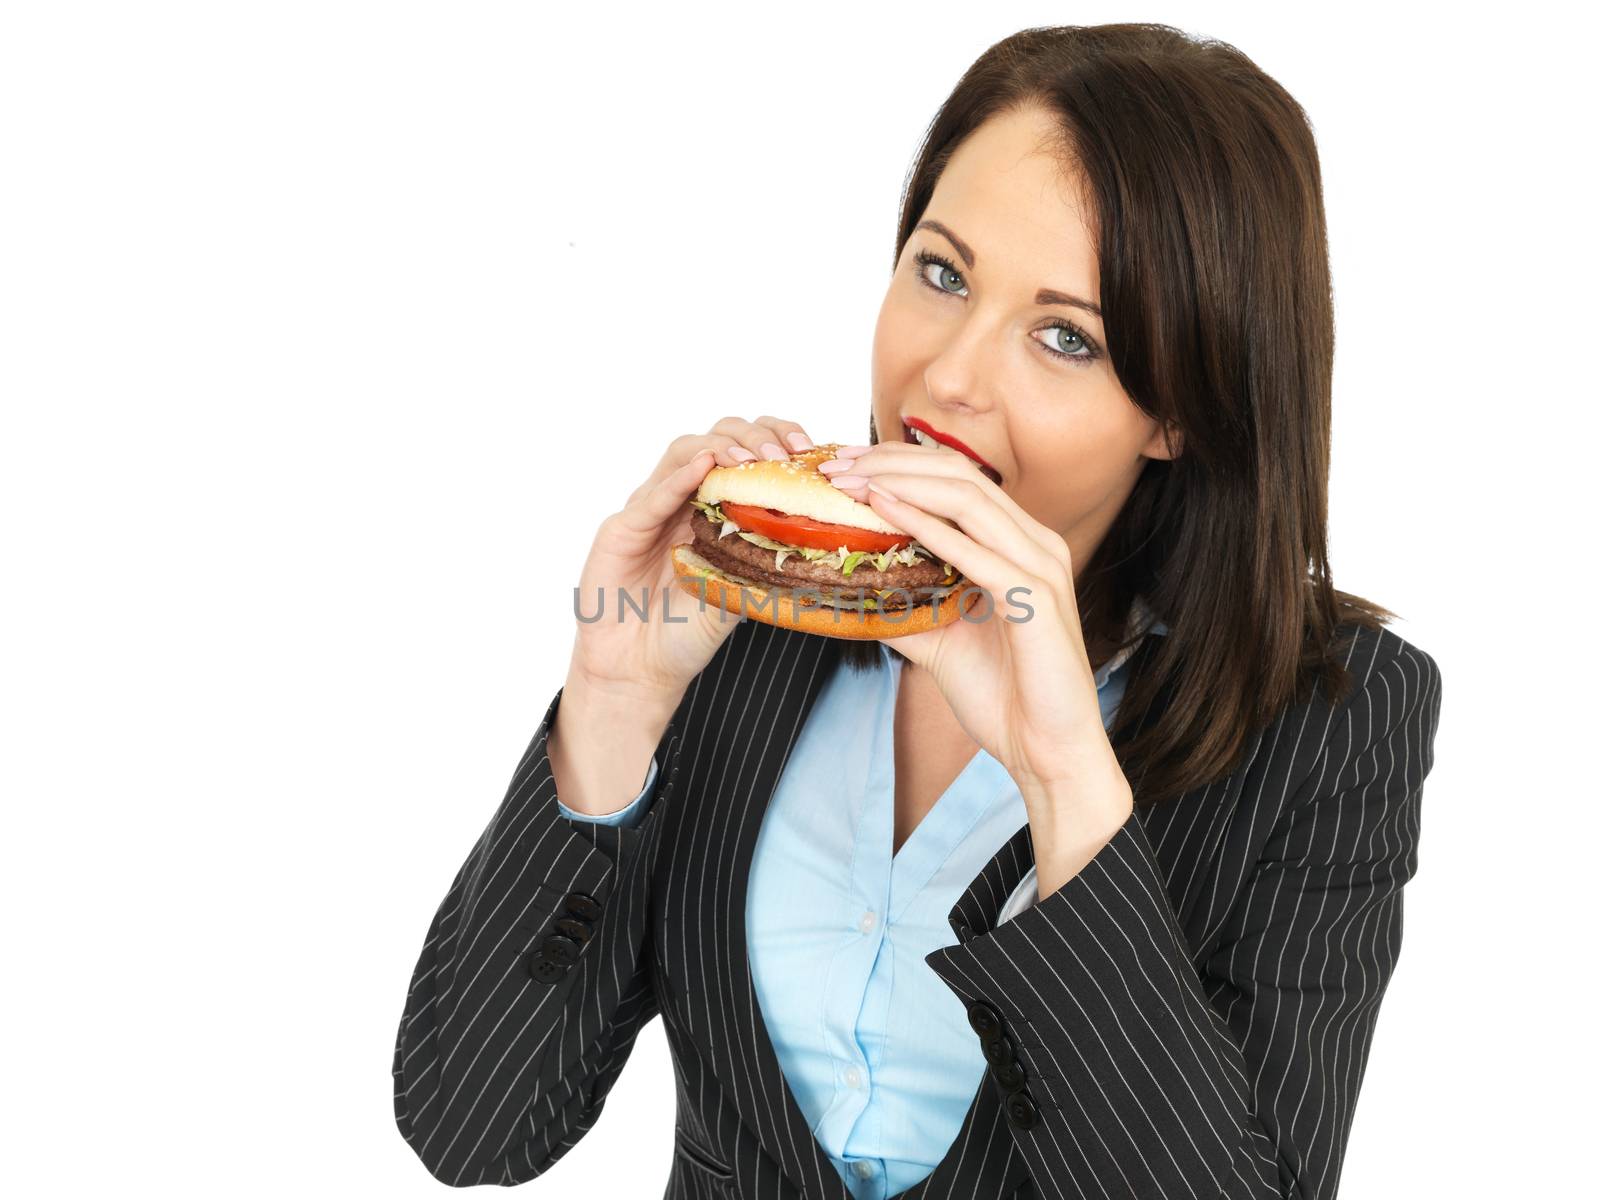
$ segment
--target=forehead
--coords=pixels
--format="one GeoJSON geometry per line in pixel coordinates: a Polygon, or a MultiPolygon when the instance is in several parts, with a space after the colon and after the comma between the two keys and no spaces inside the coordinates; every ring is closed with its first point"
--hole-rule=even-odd
{"type": "Polygon", "coordinates": [[[1041,110],[1030,109],[989,119],[957,148],[939,179],[925,216],[943,222],[971,245],[978,257],[977,273],[980,278],[1023,273],[1022,286],[1085,288],[1095,279],[1095,248],[1089,208],[1076,172],[1062,162],[1061,153],[1052,143],[1058,126],[1055,118],[1041,110]]]}

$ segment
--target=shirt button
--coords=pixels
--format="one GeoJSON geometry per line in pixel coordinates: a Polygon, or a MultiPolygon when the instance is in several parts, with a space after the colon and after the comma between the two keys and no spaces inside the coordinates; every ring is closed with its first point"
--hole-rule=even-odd
{"type": "Polygon", "coordinates": [[[871,1176],[873,1172],[871,1164],[865,1161],[857,1161],[853,1167],[854,1172],[858,1178],[867,1178],[871,1176]]]}
{"type": "Polygon", "coordinates": [[[868,933],[875,927],[876,921],[876,916],[875,912],[868,910],[859,922],[859,928],[864,933],[868,933]]]}
{"type": "Polygon", "coordinates": [[[862,1075],[859,1069],[852,1065],[845,1073],[844,1077],[848,1086],[852,1088],[860,1088],[862,1081],[862,1075]]]}

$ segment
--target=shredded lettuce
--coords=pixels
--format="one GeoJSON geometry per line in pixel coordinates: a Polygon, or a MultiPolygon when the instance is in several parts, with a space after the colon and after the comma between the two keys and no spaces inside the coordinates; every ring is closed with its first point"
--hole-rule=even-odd
{"type": "Polygon", "coordinates": [[[691,499],[690,503],[701,511],[711,522],[720,524],[719,540],[735,532],[740,532],[739,527],[733,522],[724,516],[716,505],[707,503],[696,499],[691,499]]]}
{"type": "Polygon", "coordinates": [[[763,535],[750,531],[741,531],[740,536],[753,543],[764,548],[776,550],[788,550],[792,553],[796,549],[785,544],[768,538],[763,535]]]}
{"type": "MultiPolygon", "coordinates": [[[[896,544],[885,552],[850,551],[843,545],[832,551],[809,547],[793,546],[741,528],[723,514],[717,505],[692,498],[689,503],[700,511],[714,524],[721,524],[719,539],[733,533],[757,546],[774,551],[776,555],[775,570],[781,570],[784,559],[795,554],[809,561],[838,570],[847,578],[863,559],[870,559],[879,571],[886,571],[895,565],[910,565],[933,559],[931,553],[914,539],[904,546],[896,544]]],[[[946,573],[950,573],[949,565],[945,563],[946,573]]]]}

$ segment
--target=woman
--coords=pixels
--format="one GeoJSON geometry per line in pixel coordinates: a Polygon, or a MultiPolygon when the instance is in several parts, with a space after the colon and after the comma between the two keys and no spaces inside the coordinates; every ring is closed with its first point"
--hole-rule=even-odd
{"type": "MultiPolygon", "coordinates": [[[[1383,626],[1393,614],[1332,587],[1325,553],[1332,317],[1317,157],[1307,121],[1292,99],[1238,51],[1157,25],[1026,30],[989,49],[965,75],[934,121],[903,204],[894,269],[876,326],[869,438],[826,467],[834,485],[921,541],[996,598],[995,615],[877,644],[809,636],[682,603],[644,619],[580,621],[570,667],[498,809],[438,910],[413,978],[395,1052],[395,1113],[402,1133],[435,1177],[454,1185],[519,1183],[544,1173],[592,1126],[644,1023],[662,1014],[679,1082],[672,1197],[1333,1196],[1380,1000],[1395,965],[1441,691],[1437,663],[1383,626]],[[907,420],[966,446],[965,452],[906,441],[907,420]],[[1031,616],[998,602],[1022,586],[1031,616]]],[[[671,589],[670,545],[687,539],[686,503],[710,468],[810,446],[796,421],[730,418],[673,442],[652,474],[600,528],[580,579],[581,611],[671,589]]]]}

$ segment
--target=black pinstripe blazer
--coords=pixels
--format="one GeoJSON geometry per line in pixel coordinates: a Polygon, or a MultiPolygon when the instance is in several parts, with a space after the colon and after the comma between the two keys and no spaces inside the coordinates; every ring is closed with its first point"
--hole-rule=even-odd
{"type": "MultiPolygon", "coordinates": [[[[1228,778],[1134,815],[1078,876],[998,928],[999,908],[1033,862],[1026,824],[976,877],[949,915],[954,940],[924,960],[966,1005],[991,1065],[944,1160],[904,1196],[915,1200],[1020,1197],[1333,1197],[1377,1014],[1401,944],[1402,886],[1416,871],[1421,789],[1432,760],[1441,689],[1436,661],[1391,631],[1357,630],[1346,660],[1359,684],[1338,706],[1320,695],[1288,710],[1252,740],[1242,766],[1228,778]]],[[[401,1133],[434,1177],[453,1186],[524,1183],[549,1170],[596,1121],[643,1025],[660,1014],[675,1065],[677,1144],[665,1197],[849,1200],[848,1190],[811,1131],[783,1076],[754,994],[746,946],[745,892],[757,834],[787,758],[842,643],[744,620],[688,689],[658,749],[662,775],[646,818],[630,830],[560,816],[545,744],[562,696],[552,699],[495,815],[462,865],[429,928],[404,1007],[393,1060],[394,1112],[401,1133]]]]}

